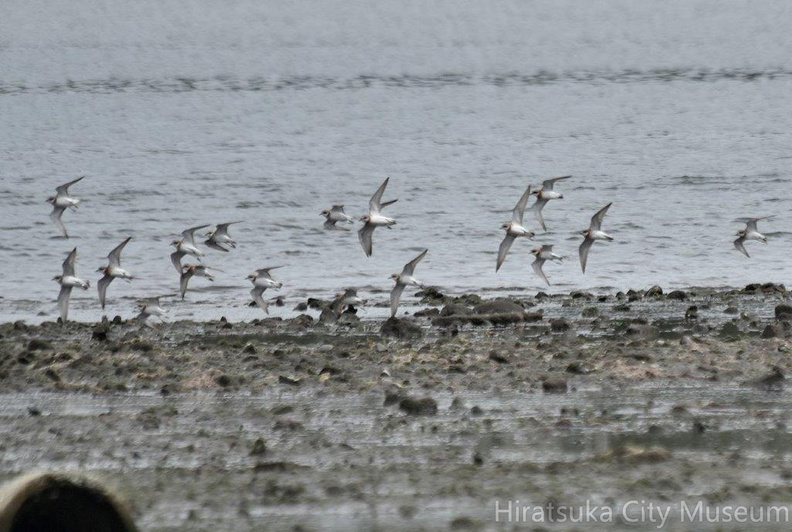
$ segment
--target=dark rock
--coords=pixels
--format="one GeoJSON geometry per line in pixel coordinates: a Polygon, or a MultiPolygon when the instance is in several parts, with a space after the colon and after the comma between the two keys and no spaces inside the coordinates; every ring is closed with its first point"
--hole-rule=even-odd
{"type": "Polygon", "coordinates": [[[110,326],[108,322],[104,321],[94,326],[92,333],[92,339],[99,341],[106,341],[110,330],[110,326]]]}
{"type": "Polygon", "coordinates": [[[418,398],[405,397],[399,403],[399,409],[405,412],[409,415],[436,415],[438,410],[437,402],[430,397],[418,398]]]}
{"type": "Polygon", "coordinates": [[[477,416],[475,417],[481,416],[485,413],[484,412],[482,408],[476,405],[470,409],[470,414],[473,416],[477,416]]]}
{"type": "Polygon", "coordinates": [[[29,328],[27,324],[23,321],[22,320],[14,321],[13,328],[16,331],[27,331],[29,328]]]}
{"type": "Polygon", "coordinates": [[[54,382],[60,382],[61,380],[60,376],[53,369],[49,368],[45,370],[44,375],[48,378],[54,382]]]}
{"type": "Polygon", "coordinates": [[[695,306],[691,306],[686,310],[685,317],[686,320],[697,320],[698,318],[698,307],[694,305],[695,306]]]}
{"type": "Polygon", "coordinates": [[[336,313],[328,307],[324,307],[321,312],[318,321],[321,323],[335,323],[338,321],[338,317],[336,313]]]}
{"type": "Polygon", "coordinates": [[[430,308],[424,310],[418,311],[414,313],[414,317],[421,317],[432,318],[440,315],[440,310],[436,308],[430,308]]]}
{"type": "Polygon", "coordinates": [[[681,301],[689,299],[688,298],[688,294],[685,292],[681,290],[675,290],[671,292],[666,296],[668,299],[681,301]]]}
{"type": "Polygon", "coordinates": [[[779,320],[783,320],[787,321],[792,320],[792,306],[785,304],[780,304],[775,307],[775,317],[779,320]]]}
{"type": "Polygon", "coordinates": [[[504,300],[495,300],[489,301],[476,306],[472,311],[476,314],[482,315],[499,314],[517,314],[521,315],[525,313],[525,311],[523,307],[512,301],[504,300]]]}
{"type": "Polygon", "coordinates": [[[489,360],[491,360],[501,364],[506,364],[510,363],[510,360],[506,357],[500,354],[493,350],[489,354],[489,360]]]}
{"type": "Polygon", "coordinates": [[[570,293],[571,300],[572,299],[584,299],[589,300],[593,299],[593,295],[592,294],[588,292],[578,291],[574,291],[570,293]]]}
{"type": "Polygon", "coordinates": [[[560,332],[569,330],[571,327],[570,323],[566,319],[562,318],[551,319],[550,322],[551,330],[555,332],[560,332]]]}
{"type": "Polygon", "coordinates": [[[425,304],[438,304],[442,303],[445,299],[445,295],[440,292],[437,288],[433,287],[428,287],[418,292],[417,292],[416,296],[421,298],[420,303],[425,304]]]}
{"type": "MultiPolygon", "coordinates": [[[[308,306],[306,302],[301,302],[296,305],[294,309],[297,312],[304,312],[308,310],[308,306]]],[[[253,303],[252,301],[251,306],[257,306],[257,305],[254,301],[253,303]]]]}
{"type": "Polygon", "coordinates": [[[632,309],[629,305],[625,304],[620,304],[613,307],[613,310],[619,312],[628,312],[632,309]]]}
{"type": "Polygon", "coordinates": [[[583,317],[590,318],[598,316],[600,313],[599,309],[596,307],[587,307],[583,309],[582,314],[583,317]]]}
{"type": "Polygon", "coordinates": [[[644,293],[645,297],[658,297],[663,295],[663,291],[661,287],[656,285],[649,289],[644,293]]]}
{"type": "Polygon", "coordinates": [[[468,315],[472,313],[471,309],[464,305],[456,303],[450,303],[445,305],[440,312],[440,316],[468,315]]]}
{"type": "Polygon", "coordinates": [[[736,323],[732,322],[726,322],[722,327],[720,331],[720,335],[725,338],[729,338],[731,339],[739,337],[743,334],[739,327],[736,323]]]}
{"type": "Polygon", "coordinates": [[[266,443],[263,438],[256,439],[251,448],[250,455],[253,456],[260,456],[266,454],[266,443]]]}
{"type": "Polygon", "coordinates": [[[735,315],[739,314],[739,310],[738,308],[733,306],[729,306],[724,310],[724,314],[735,315]]]}
{"type": "Polygon", "coordinates": [[[52,346],[49,342],[39,339],[33,339],[28,342],[27,348],[29,351],[46,350],[51,350],[52,346]]]}
{"type": "Polygon", "coordinates": [[[224,387],[231,385],[231,381],[230,377],[224,374],[223,374],[216,377],[215,381],[219,386],[224,387]]]}
{"type": "Polygon", "coordinates": [[[557,377],[553,378],[549,378],[545,379],[542,383],[542,388],[544,392],[549,394],[552,393],[554,394],[565,393],[568,391],[568,385],[566,380],[562,378],[557,377]]]}
{"type": "Polygon", "coordinates": [[[249,354],[253,354],[257,353],[257,351],[254,345],[249,343],[243,349],[243,353],[249,354]]]}
{"type": "Polygon", "coordinates": [[[572,374],[585,375],[594,372],[594,368],[589,364],[584,362],[578,361],[572,361],[566,368],[566,372],[572,374]]]}
{"type": "Polygon", "coordinates": [[[380,331],[380,335],[387,337],[393,337],[401,339],[414,338],[412,339],[423,337],[423,329],[419,326],[405,319],[399,319],[395,317],[391,317],[382,324],[380,331]]]}
{"type": "Polygon", "coordinates": [[[784,330],[783,326],[779,325],[767,325],[761,335],[761,338],[766,339],[782,337],[784,336],[784,330]]]}
{"type": "Polygon", "coordinates": [[[34,407],[28,407],[28,414],[32,417],[37,417],[41,416],[41,412],[38,408],[34,407]]]}

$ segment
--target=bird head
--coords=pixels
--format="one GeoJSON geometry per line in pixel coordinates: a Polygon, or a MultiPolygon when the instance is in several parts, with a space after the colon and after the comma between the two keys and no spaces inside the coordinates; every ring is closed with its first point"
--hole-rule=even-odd
{"type": "Polygon", "coordinates": [[[585,237],[588,237],[590,233],[590,230],[588,229],[581,231],[578,233],[585,237]]]}
{"type": "Polygon", "coordinates": [[[248,280],[255,281],[257,278],[257,274],[253,273],[251,273],[245,278],[248,280]]]}
{"type": "Polygon", "coordinates": [[[59,282],[62,280],[62,275],[56,275],[52,280],[59,282]]]}
{"type": "Polygon", "coordinates": [[[98,272],[102,272],[106,273],[108,269],[108,267],[102,266],[95,271],[98,272]]]}
{"type": "Polygon", "coordinates": [[[369,214],[365,214],[359,218],[359,221],[364,222],[369,222],[371,217],[370,216],[369,214]]]}
{"type": "Polygon", "coordinates": [[[394,273],[390,275],[390,279],[397,281],[399,280],[400,276],[399,274],[395,273],[394,273]]]}
{"type": "Polygon", "coordinates": [[[558,198],[560,199],[564,199],[564,197],[562,193],[559,193],[558,198]]]}
{"type": "Polygon", "coordinates": [[[542,190],[541,188],[537,188],[539,189],[532,190],[530,193],[530,195],[533,195],[538,196],[541,194],[542,190]]]}
{"type": "Polygon", "coordinates": [[[509,223],[511,222],[506,222],[501,224],[501,228],[505,230],[508,230],[511,224],[509,223]]]}
{"type": "Polygon", "coordinates": [[[537,256],[541,253],[542,249],[540,248],[533,248],[530,253],[537,256]]]}
{"type": "Polygon", "coordinates": [[[321,210],[320,215],[321,215],[326,217],[330,215],[330,211],[326,209],[322,211],[321,210]]]}
{"type": "Polygon", "coordinates": [[[177,247],[181,244],[181,240],[174,240],[171,242],[171,246],[177,247]]]}
{"type": "Polygon", "coordinates": [[[46,198],[46,202],[49,203],[54,204],[56,199],[57,198],[53,196],[46,198]]]}

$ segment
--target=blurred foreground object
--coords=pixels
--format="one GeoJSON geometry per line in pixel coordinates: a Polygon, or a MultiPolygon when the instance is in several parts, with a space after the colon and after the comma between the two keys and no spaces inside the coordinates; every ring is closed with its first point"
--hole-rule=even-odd
{"type": "Polygon", "coordinates": [[[23,475],[9,482],[0,489],[0,532],[137,532],[128,508],[110,488],[98,480],[74,473],[56,473],[40,472],[23,475]]]}

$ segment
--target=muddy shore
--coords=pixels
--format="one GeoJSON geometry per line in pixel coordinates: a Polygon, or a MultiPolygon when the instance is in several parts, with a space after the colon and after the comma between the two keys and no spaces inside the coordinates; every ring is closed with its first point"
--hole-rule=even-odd
{"type": "MultiPolygon", "coordinates": [[[[783,462],[790,449],[784,376],[791,371],[792,311],[784,286],[767,284],[732,290],[695,289],[665,293],[658,288],[607,295],[585,293],[483,301],[474,295],[451,298],[429,289],[423,295],[420,313],[387,321],[361,319],[353,312],[331,317],[318,301],[305,302],[305,313],[292,319],[265,319],[244,323],[186,321],[144,326],[135,321],[28,325],[21,322],[0,325],[0,389],[3,395],[0,481],[34,467],[77,467],[110,477],[129,496],[144,530],[291,529],[431,530],[576,529],[568,524],[494,523],[494,500],[581,502],[592,498],[617,510],[634,497],[660,501],[694,498],[714,503],[792,503],[792,473],[783,462]]],[[[643,529],[622,521],[601,528],[643,529]]]]}

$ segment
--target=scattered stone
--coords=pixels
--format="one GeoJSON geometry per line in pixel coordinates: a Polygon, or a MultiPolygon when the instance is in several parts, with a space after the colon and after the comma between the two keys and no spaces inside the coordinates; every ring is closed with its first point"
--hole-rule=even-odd
{"type": "Polygon", "coordinates": [[[301,380],[298,378],[296,378],[284,375],[279,375],[278,380],[279,383],[293,386],[297,386],[300,384],[301,380]]]}
{"type": "Polygon", "coordinates": [[[721,327],[720,334],[723,338],[734,339],[742,335],[742,332],[737,324],[731,321],[726,323],[721,327]]]}
{"type": "Polygon", "coordinates": [[[586,318],[590,318],[597,317],[600,313],[599,309],[596,307],[587,307],[583,309],[582,313],[582,317],[586,318]]]}
{"type": "Polygon", "coordinates": [[[737,307],[733,306],[728,306],[724,311],[725,314],[731,315],[735,315],[739,314],[739,310],[737,307]]]}
{"type": "Polygon", "coordinates": [[[266,443],[264,439],[260,438],[255,440],[252,446],[250,453],[251,456],[260,456],[266,454],[266,443]]]}
{"type": "Polygon", "coordinates": [[[110,330],[110,324],[106,321],[102,321],[93,328],[92,335],[92,340],[103,341],[107,341],[108,334],[110,330]]]}
{"type": "Polygon", "coordinates": [[[243,349],[243,353],[248,354],[255,354],[258,352],[253,344],[248,343],[243,349]]]}
{"type": "Polygon", "coordinates": [[[48,342],[44,340],[38,339],[33,339],[28,342],[27,347],[28,351],[47,350],[52,350],[52,345],[48,342]]]}
{"type": "Polygon", "coordinates": [[[698,307],[694,305],[692,306],[691,306],[686,310],[685,317],[686,320],[697,320],[698,318],[698,307]]]}
{"type": "Polygon", "coordinates": [[[671,292],[666,296],[668,299],[681,301],[689,299],[688,298],[688,294],[685,292],[681,290],[675,290],[671,292]]]}
{"type": "Polygon", "coordinates": [[[401,339],[415,339],[423,337],[423,329],[419,326],[405,319],[400,319],[395,317],[391,317],[383,323],[380,329],[380,335],[387,337],[393,337],[401,339]]]}
{"type": "Polygon", "coordinates": [[[645,293],[645,297],[658,297],[663,295],[663,291],[661,287],[656,285],[648,289],[645,293]]]}
{"type": "Polygon", "coordinates": [[[493,350],[489,354],[489,360],[495,361],[496,362],[500,364],[506,364],[510,363],[510,360],[506,357],[500,354],[493,350]]]}
{"type": "Polygon", "coordinates": [[[551,377],[542,381],[542,388],[544,393],[551,394],[557,394],[566,393],[568,390],[568,385],[566,380],[562,378],[558,377],[551,377]]]}
{"type": "Polygon", "coordinates": [[[784,331],[783,326],[774,324],[770,324],[766,326],[761,335],[761,338],[766,339],[776,338],[784,336],[784,331]]]}
{"type": "Polygon", "coordinates": [[[433,307],[428,309],[418,311],[414,313],[414,317],[421,317],[432,318],[440,315],[440,310],[433,307]]]}
{"type": "Polygon", "coordinates": [[[571,327],[570,323],[564,318],[558,318],[550,320],[550,327],[553,332],[560,332],[569,330],[571,327]]]}
{"type": "Polygon", "coordinates": [[[222,387],[227,387],[231,385],[231,381],[230,377],[224,374],[217,376],[215,380],[215,383],[222,387]]]}
{"type": "Polygon", "coordinates": [[[473,310],[474,313],[480,315],[507,314],[516,314],[520,316],[526,312],[522,306],[512,301],[506,300],[493,300],[477,305],[473,310]]]}
{"type": "Polygon", "coordinates": [[[775,315],[776,319],[781,320],[787,321],[792,320],[792,306],[785,304],[780,304],[775,307],[775,315]]]}
{"type": "Polygon", "coordinates": [[[773,366],[771,373],[770,373],[756,380],[745,383],[747,385],[766,391],[782,391],[785,380],[785,375],[779,367],[773,366]]]}
{"type": "Polygon", "coordinates": [[[409,415],[436,415],[438,410],[437,402],[430,397],[418,398],[405,397],[399,403],[399,409],[405,412],[409,415]]]}

